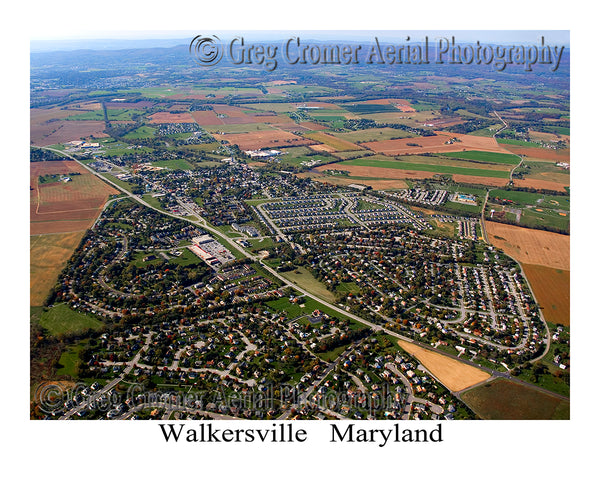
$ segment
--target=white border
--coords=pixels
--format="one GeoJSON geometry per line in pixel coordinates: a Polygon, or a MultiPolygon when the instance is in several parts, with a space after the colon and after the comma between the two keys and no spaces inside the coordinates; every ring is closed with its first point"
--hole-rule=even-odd
{"type": "Polygon", "coordinates": [[[388,474],[395,477],[419,476],[423,478],[537,478],[550,474],[555,477],[588,470],[594,459],[597,381],[587,363],[598,317],[597,310],[587,309],[597,286],[586,282],[585,271],[590,269],[589,253],[592,247],[584,224],[590,213],[583,190],[594,192],[598,156],[588,138],[595,139],[590,118],[596,111],[596,80],[591,73],[595,63],[593,14],[559,1],[531,2],[508,0],[500,2],[338,2],[334,4],[313,0],[289,3],[280,0],[263,2],[127,2],[112,0],[89,2],[59,0],[18,6],[19,21],[3,35],[5,49],[11,52],[4,60],[2,93],[11,100],[6,108],[19,113],[15,122],[2,115],[4,163],[9,165],[9,174],[3,175],[4,184],[13,184],[5,195],[3,256],[14,258],[3,271],[3,302],[6,308],[4,336],[3,433],[9,445],[3,458],[22,472],[46,477],[121,478],[127,475],[161,478],[185,475],[242,475],[246,478],[304,478],[328,476],[388,474]],[[28,199],[27,193],[29,129],[28,100],[28,45],[31,38],[82,35],[118,35],[118,31],[141,30],[147,31],[221,29],[253,30],[347,30],[550,29],[571,30],[573,136],[572,149],[573,231],[572,282],[573,392],[570,422],[457,422],[444,424],[445,442],[440,445],[365,446],[328,444],[327,423],[310,422],[311,441],[301,445],[230,445],[225,446],[165,444],[157,425],[144,422],[29,422],[28,395],[28,290],[29,276],[22,259],[28,258],[28,199]],[[27,234],[15,241],[12,231],[14,225],[27,234]]]}

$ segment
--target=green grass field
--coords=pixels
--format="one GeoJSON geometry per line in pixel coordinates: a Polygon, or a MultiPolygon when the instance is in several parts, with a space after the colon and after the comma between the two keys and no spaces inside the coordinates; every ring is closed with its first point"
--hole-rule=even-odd
{"type": "Polygon", "coordinates": [[[157,129],[149,126],[144,125],[130,132],[123,136],[123,138],[130,139],[141,139],[150,138],[154,137],[157,129]]]}
{"type": "Polygon", "coordinates": [[[284,297],[279,299],[267,302],[268,306],[275,310],[286,312],[289,319],[296,318],[303,315],[311,315],[314,310],[319,310],[333,318],[344,319],[350,320],[352,327],[357,328],[361,326],[344,315],[336,312],[325,306],[319,302],[307,297],[301,297],[297,303],[291,303],[288,298],[284,297]],[[300,306],[304,304],[304,308],[300,306]]]}
{"type": "Polygon", "coordinates": [[[334,294],[327,289],[323,283],[319,282],[305,267],[299,267],[295,270],[281,273],[281,275],[300,287],[322,298],[327,301],[331,302],[335,301],[334,294]]]}
{"type": "Polygon", "coordinates": [[[142,196],[143,200],[155,208],[159,209],[160,210],[164,210],[164,209],[161,205],[159,200],[157,197],[153,197],[152,194],[145,194],[143,195],[142,196]]]}
{"type": "Polygon", "coordinates": [[[57,304],[52,307],[43,310],[40,316],[39,324],[44,328],[48,330],[50,334],[55,336],[60,334],[80,332],[90,328],[95,330],[102,327],[103,323],[94,316],[90,314],[83,313],[73,310],[67,304],[57,304]]]}
{"type": "Polygon", "coordinates": [[[147,153],[152,152],[152,149],[148,147],[144,147],[133,149],[130,145],[116,141],[112,138],[104,138],[98,140],[105,155],[110,156],[118,156],[126,154],[137,153],[147,153]]]}
{"type": "Polygon", "coordinates": [[[546,226],[551,227],[558,228],[565,231],[569,231],[570,219],[569,215],[561,215],[551,210],[543,209],[541,213],[533,209],[523,209],[520,222],[523,225],[533,227],[542,227],[546,226]]]}
{"type": "Polygon", "coordinates": [[[513,165],[518,165],[521,159],[516,155],[492,152],[476,151],[466,151],[464,152],[459,152],[441,153],[438,155],[447,157],[456,158],[464,160],[470,160],[478,162],[491,163],[497,163],[513,165]]]}
{"type": "Polygon", "coordinates": [[[69,346],[62,354],[58,362],[60,366],[55,373],[59,376],[66,375],[75,378],[77,377],[77,373],[78,367],[81,361],[79,355],[80,352],[84,347],[87,342],[85,341],[69,346]]]}
{"type": "Polygon", "coordinates": [[[570,128],[568,127],[552,126],[545,126],[541,129],[544,133],[545,132],[563,135],[570,135],[570,128]]]}
{"type": "Polygon", "coordinates": [[[505,144],[519,146],[537,148],[543,148],[541,145],[535,142],[530,142],[522,140],[509,139],[503,138],[498,138],[497,141],[500,144],[505,144]]]}
{"type": "Polygon", "coordinates": [[[352,165],[374,167],[399,169],[403,170],[424,171],[442,174],[458,174],[470,176],[477,176],[499,178],[504,178],[508,179],[509,175],[509,171],[488,170],[484,169],[455,167],[431,164],[422,164],[391,160],[387,161],[378,160],[374,160],[369,157],[365,158],[350,160],[336,164],[341,170],[346,165],[352,165]]]}
{"type": "Polygon", "coordinates": [[[489,194],[490,199],[496,198],[512,200],[515,203],[521,206],[532,205],[538,206],[542,208],[551,208],[556,209],[558,208],[568,210],[570,207],[570,196],[553,195],[534,193],[519,191],[515,191],[499,189],[492,189],[489,194]]]}
{"type": "MultiPolygon", "coordinates": [[[[186,248],[181,249],[182,254],[178,257],[174,256],[168,261],[170,262],[179,265],[185,266],[190,265],[194,265],[204,263],[199,257],[186,248]]],[[[167,255],[172,256],[170,253],[167,255]]]]}
{"type": "Polygon", "coordinates": [[[341,106],[348,111],[355,114],[368,114],[388,112],[400,112],[397,108],[390,104],[370,104],[366,103],[360,104],[361,103],[355,104],[348,103],[341,106]]]}
{"type": "Polygon", "coordinates": [[[194,169],[193,165],[183,159],[173,159],[171,160],[167,160],[152,162],[151,165],[153,166],[171,169],[172,170],[190,170],[194,169]]]}
{"type": "Polygon", "coordinates": [[[416,135],[403,130],[386,127],[387,128],[375,128],[346,132],[329,132],[333,135],[339,138],[353,143],[360,142],[380,141],[401,138],[413,137],[416,135]]]}
{"type": "MultiPolygon", "coordinates": [[[[107,109],[107,116],[109,121],[131,121],[140,116],[145,114],[144,110],[128,109],[107,109]]],[[[102,109],[95,110],[67,117],[67,120],[81,121],[85,120],[100,121],[104,121],[104,113],[102,109]]]]}

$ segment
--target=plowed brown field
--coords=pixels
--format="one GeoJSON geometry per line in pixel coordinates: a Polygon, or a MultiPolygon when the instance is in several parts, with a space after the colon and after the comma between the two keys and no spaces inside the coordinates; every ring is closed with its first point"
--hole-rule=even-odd
{"type": "Polygon", "coordinates": [[[570,163],[570,148],[555,150],[545,148],[525,147],[505,144],[506,149],[513,153],[530,158],[533,160],[537,160],[557,162],[563,162],[570,163]]]}
{"type": "Polygon", "coordinates": [[[69,232],[86,229],[92,224],[110,194],[118,193],[118,191],[104,183],[74,161],[54,161],[50,162],[35,162],[30,164],[30,233],[34,235],[48,233],[69,232]],[[38,177],[45,175],[65,175],[70,173],[79,173],[79,175],[73,175],[69,183],[59,182],[38,184],[38,177]]]}
{"type": "Polygon", "coordinates": [[[104,121],[79,121],[59,120],[51,121],[30,124],[30,141],[32,145],[38,146],[53,145],[75,140],[82,138],[102,138],[109,136],[104,133],[105,125],[104,121]]]}
{"type": "Polygon", "coordinates": [[[534,292],[536,299],[542,308],[543,314],[546,320],[556,324],[570,325],[570,271],[537,265],[522,264],[526,276],[534,292]]]}
{"type": "Polygon", "coordinates": [[[149,117],[151,121],[148,123],[155,124],[180,123],[194,123],[194,119],[190,113],[179,113],[161,112],[157,112],[149,117]]]}
{"type": "Polygon", "coordinates": [[[74,161],[30,162],[30,248],[30,305],[41,305],[58,277],[60,272],[83,236],[86,229],[90,227],[99,214],[109,195],[119,192],[100,180],[74,161]],[[57,182],[38,185],[38,177],[45,175],[65,175],[71,173],[80,173],[71,176],[72,182],[57,182]]]}
{"type": "Polygon", "coordinates": [[[50,235],[39,235],[30,237],[30,305],[35,306],[42,305],[47,296],[49,291],[56,282],[59,274],[79,243],[85,232],[85,229],[71,233],[50,235]]]}
{"type": "Polygon", "coordinates": [[[409,342],[399,340],[398,343],[404,350],[414,356],[445,386],[450,390],[454,392],[459,391],[477,384],[490,378],[489,374],[479,369],[444,355],[421,347],[409,342]]]}
{"type": "Polygon", "coordinates": [[[362,146],[376,152],[388,155],[397,155],[431,153],[454,152],[468,150],[472,150],[505,153],[512,153],[507,150],[498,144],[494,138],[443,132],[437,132],[434,136],[397,139],[363,143],[362,146]],[[452,143],[448,143],[453,137],[459,140],[452,143]],[[416,146],[407,144],[416,144],[416,146]]]}
{"type": "MultiPolygon", "coordinates": [[[[536,189],[551,190],[562,192],[564,192],[566,187],[570,186],[570,177],[567,175],[563,175],[564,181],[557,182],[557,181],[532,178],[518,179],[514,179],[515,186],[520,187],[532,188],[536,189]]],[[[553,174],[556,176],[562,174],[553,174]]]]}
{"type": "Polygon", "coordinates": [[[264,148],[270,148],[294,146],[312,145],[317,142],[297,136],[291,133],[276,129],[253,132],[251,133],[229,134],[212,134],[218,140],[224,140],[228,141],[232,144],[237,144],[243,150],[252,150],[264,148]]]}
{"type": "Polygon", "coordinates": [[[556,233],[526,228],[494,222],[486,221],[485,223],[488,236],[491,243],[522,263],[536,265],[540,265],[565,270],[570,270],[570,236],[556,233]]]}

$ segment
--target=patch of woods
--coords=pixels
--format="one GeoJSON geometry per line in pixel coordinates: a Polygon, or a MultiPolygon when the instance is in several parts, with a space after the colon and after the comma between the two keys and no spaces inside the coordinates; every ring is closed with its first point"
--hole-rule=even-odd
{"type": "Polygon", "coordinates": [[[52,151],[34,147],[30,147],[30,162],[55,161],[64,161],[69,159],[52,151]]]}

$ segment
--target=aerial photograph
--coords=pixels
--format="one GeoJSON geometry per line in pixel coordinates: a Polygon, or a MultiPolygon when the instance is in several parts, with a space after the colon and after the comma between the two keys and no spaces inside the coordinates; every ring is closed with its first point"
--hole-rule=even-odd
{"type": "Polygon", "coordinates": [[[59,0],[20,7],[22,29],[5,30],[4,124],[4,319],[3,429],[8,463],[32,476],[98,478],[200,476],[303,480],[309,476],[492,479],[571,478],[595,458],[596,342],[597,250],[596,96],[594,20],[553,0],[485,5],[468,0],[452,2],[283,2],[179,3],[59,0]]]}
{"type": "Polygon", "coordinates": [[[228,31],[185,36],[168,41],[90,42],[87,48],[30,44],[30,418],[58,420],[369,420],[564,420],[570,418],[570,59],[569,31],[339,32],[228,31]]]}

